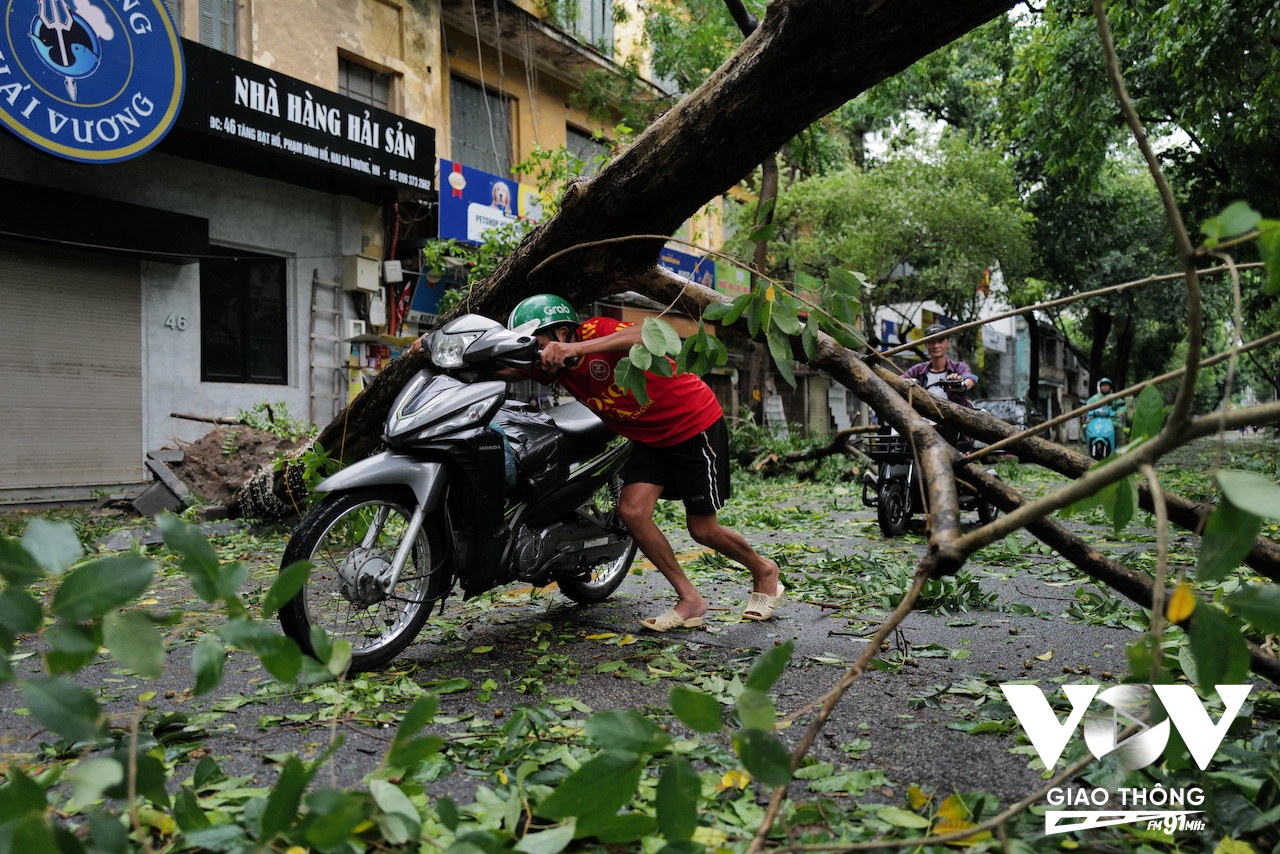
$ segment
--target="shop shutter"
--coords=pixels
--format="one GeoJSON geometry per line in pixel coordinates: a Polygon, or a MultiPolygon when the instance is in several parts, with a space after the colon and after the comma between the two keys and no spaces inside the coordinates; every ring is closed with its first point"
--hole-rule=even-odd
{"type": "Polygon", "coordinates": [[[4,429],[0,434],[0,502],[20,501],[32,497],[86,496],[68,487],[106,487],[143,482],[140,262],[0,243],[0,358],[5,366],[4,429]]]}

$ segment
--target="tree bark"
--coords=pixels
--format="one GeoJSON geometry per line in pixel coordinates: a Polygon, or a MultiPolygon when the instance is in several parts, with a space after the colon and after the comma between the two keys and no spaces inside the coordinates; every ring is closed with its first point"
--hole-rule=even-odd
{"type": "MultiPolygon", "coordinates": [[[[565,192],[560,212],[532,232],[491,277],[473,287],[468,310],[502,318],[522,299],[537,292],[556,292],[578,306],[630,288],[629,282],[653,269],[662,241],[633,235],[671,234],[704,203],[727,190],[795,135],[861,92],[1014,6],[1014,0],[962,0],[942,5],[930,0],[773,0],[763,20],[730,59],[694,91],[645,130],[634,143],[593,178],[572,182],[565,192]]],[[[425,355],[399,358],[321,432],[324,449],[348,462],[368,455],[379,444],[384,418],[398,390],[425,362],[425,355]]],[[[242,492],[263,498],[251,504],[263,513],[297,503],[288,486],[298,477],[286,468],[261,474],[242,492]]]]}

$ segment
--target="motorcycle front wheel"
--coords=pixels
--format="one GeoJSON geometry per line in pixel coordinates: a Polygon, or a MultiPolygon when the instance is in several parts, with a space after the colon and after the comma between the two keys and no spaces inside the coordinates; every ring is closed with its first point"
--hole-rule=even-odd
{"type": "MultiPolygon", "coordinates": [[[[558,579],[558,586],[567,597],[580,604],[593,604],[601,602],[608,598],[624,580],[636,554],[637,546],[628,534],[624,551],[615,561],[592,568],[587,574],[576,577],[565,577],[558,579]]],[[[621,477],[617,475],[599,489],[593,499],[580,509],[607,530],[620,529],[622,525],[618,515],[622,485],[621,477]]]]}
{"type": "Polygon", "coordinates": [[[897,479],[884,481],[879,488],[877,502],[877,517],[880,528],[885,536],[899,536],[906,530],[911,515],[905,483],[897,479]]]}
{"type": "Polygon", "coordinates": [[[428,516],[414,541],[410,555],[394,588],[386,592],[372,582],[379,572],[387,572],[405,536],[415,503],[412,493],[407,490],[370,489],[332,495],[306,513],[285,550],[282,568],[304,559],[314,566],[302,590],[279,610],[281,629],[309,654],[316,654],[309,638],[312,625],[322,627],[332,639],[348,640],[352,646],[351,672],[376,669],[390,662],[415,639],[437,602],[447,593],[444,538],[438,518],[428,516]]]}

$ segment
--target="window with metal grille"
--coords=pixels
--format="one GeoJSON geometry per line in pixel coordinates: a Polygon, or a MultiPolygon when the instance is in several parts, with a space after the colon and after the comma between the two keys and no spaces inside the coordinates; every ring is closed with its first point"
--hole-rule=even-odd
{"type": "Polygon", "coordinates": [[[200,265],[201,338],[201,377],[202,381],[285,384],[287,380],[286,262],[283,258],[212,248],[212,253],[225,257],[205,258],[200,265]]]}
{"type": "Polygon", "coordinates": [[[583,131],[571,126],[566,126],[566,149],[583,161],[583,174],[587,176],[593,176],[598,172],[608,153],[608,148],[604,142],[583,131]]]}
{"type": "Polygon", "coordinates": [[[506,177],[510,176],[512,161],[512,99],[458,77],[450,77],[450,119],[452,160],[469,166],[506,177]]]}
{"type": "Polygon", "coordinates": [[[577,0],[577,13],[572,23],[573,31],[582,42],[590,45],[605,55],[612,57],[614,53],[614,13],[612,0],[577,0]]]}
{"type": "Polygon", "coordinates": [[[237,5],[235,0],[199,0],[200,14],[200,43],[211,48],[234,55],[236,51],[236,19],[237,5]]]}
{"type": "Polygon", "coordinates": [[[360,102],[385,109],[389,109],[391,82],[390,76],[379,72],[353,61],[339,57],[338,92],[360,102]]]}

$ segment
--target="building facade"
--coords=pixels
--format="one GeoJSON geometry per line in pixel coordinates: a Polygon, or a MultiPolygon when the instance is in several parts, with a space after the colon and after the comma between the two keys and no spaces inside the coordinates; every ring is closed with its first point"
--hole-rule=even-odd
{"type": "Polygon", "coordinates": [[[436,235],[438,156],[503,173],[537,146],[589,146],[604,128],[569,102],[585,72],[618,70],[614,56],[634,40],[602,3],[582,1],[580,18],[560,30],[531,2],[474,3],[469,0],[336,0],[322,4],[294,0],[152,0],[132,5],[147,21],[102,1],[104,25],[75,17],[104,59],[129,36],[164,32],[164,10],[185,61],[185,93],[167,136],[140,155],[108,162],[38,148],[17,122],[49,114],[49,127],[67,135],[71,149],[91,138],[134,133],[128,105],[108,119],[68,119],[92,94],[101,77],[76,80],[64,53],[43,71],[0,58],[0,351],[7,361],[5,430],[0,435],[0,503],[76,500],[146,481],[145,452],[196,440],[211,427],[194,418],[230,418],[264,400],[286,404],[293,415],[326,424],[347,400],[352,338],[395,330],[401,296],[417,274],[422,244],[436,235]],[[42,93],[40,107],[23,108],[27,91],[42,93]]]}

